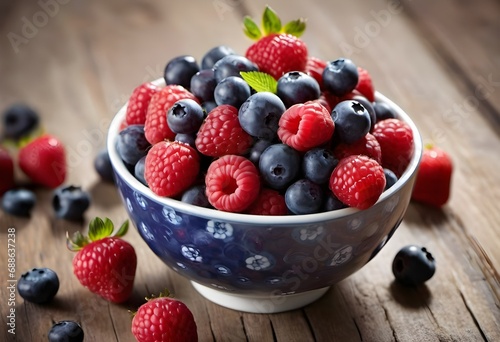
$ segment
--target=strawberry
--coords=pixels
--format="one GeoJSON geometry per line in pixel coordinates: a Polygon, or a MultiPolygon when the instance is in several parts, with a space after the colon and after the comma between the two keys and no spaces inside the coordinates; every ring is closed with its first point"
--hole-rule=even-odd
{"type": "Polygon", "coordinates": [[[444,150],[432,145],[426,145],[424,149],[411,198],[416,201],[431,205],[436,207],[440,207],[447,203],[450,193],[453,166],[451,158],[444,150]]]}
{"type": "Polygon", "coordinates": [[[367,98],[370,102],[374,102],[375,100],[375,92],[371,76],[368,72],[368,71],[358,66],[357,68],[358,72],[358,82],[355,88],[357,91],[367,98]]]}
{"type": "Polygon", "coordinates": [[[10,189],[14,188],[15,184],[14,173],[14,163],[12,158],[7,150],[1,147],[0,148],[0,180],[1,178],[0,185],[0,196],[10,189]]]}
{"type": "Polygon", "coordinates": [[[181,301],[168,296],[168,292],[157,297],[146,298],[147,302],[141,305],[133,317],[131,331],[138,342],[174,341],[193,342],[198,341],[197,328],[193,315],[189,308],[181,301]]]}
{"type": "Polygon", "coordinates": [[[148,108],[150,102],[153,95],[157,93],[160,89],[159,87],[150,82],[145,82],[134,89],[128,101],[126,113],[126,123],[129,125],[140,124],[144,124],[146,120],[146,115],[148,108]]]}
{"type": "Polygon", "coordinates": [[[62,184],[66,177],[67,168],[66,161],[65,149],[61,141],[49,134],[43,134],[30,142],[19,150],[18,160],[20,168],[33,182],[51,188],[55,188],[62,184]]]}
{"type": "Polygon", "coordinates": [[[81,284],[92,292],[101,296],[108,301],[116,303],[121,303],[127,300],[130,296],[132,292],[136,269],[137,259],[134,247],[121,238],[126,234],[129,225],[128,220],[124,222],[117,232],[113,235],[114,227],[112,221],[107,218],[103,219],[96,217],[90,222],[88,237],[83,235],[77,231],[71,240],[67,233],[67,247],[72,251],[78,252],[73,259],[73,272],[81,284]]]}
{"type": "Polygon", "coordinates": [[[256,64],[261,72],[268,73],[276,79],[278,79],[284,74],[290,71],[305,71],[308,58],[308,52],[306,44],[299,38],[305,29],[305,19],[300,19],[290,22],[282,27],[281,21],[275,12],[268,5],[263,13],[262,22],[262,31],[258,26],[251,18],[245,17],[244,21],[245,33],[247,36],[256,41],[246,50],[245,57],[256,64]]]}

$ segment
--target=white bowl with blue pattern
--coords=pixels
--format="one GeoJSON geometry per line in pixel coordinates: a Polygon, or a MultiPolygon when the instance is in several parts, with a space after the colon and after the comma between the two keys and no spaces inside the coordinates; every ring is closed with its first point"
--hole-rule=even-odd
{"type": "Polygon", "coordinates": [[[379,252],[401,223],[409,202],[422,151],[422,142],[417,128],[403,110],[381,94],[377,94],[377,100],[389,103],[400,118],[409,124],[413,131],[414,139],[414,154],[408,167],[396,184],[384,192],[376,204],[370,208],[362,211],[351,208],[309,215],[271,216],[261,216],[232,213],[194,206],[169,198],[159,197],[135,178],[121,161],[115,149],[115,141],[121,124],[125,117],[126,105],[117,113],[110,126],[107,144],[119,191],[129,217],[148,246],[167,266],[189,279],[198,292],[215,303],[236,310],[259,313],[273,313],[295,309],[306,305],[318,299],[333,285],[360,269],[379,252]]]}

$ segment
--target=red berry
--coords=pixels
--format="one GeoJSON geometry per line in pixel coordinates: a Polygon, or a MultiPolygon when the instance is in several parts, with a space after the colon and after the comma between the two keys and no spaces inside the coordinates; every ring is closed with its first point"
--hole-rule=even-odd
{"type": "Polygon", "coordinates": [[[131,329],[132,333],[138,342],[174,341],[193,342],[198,342],[197,327],[192,313],[184,303],[175,299],[163,296],[150,299],[145,303],[141,305],[132,320],[132,325],[131,329]]]}
{"type": "Polygon", "coordinates": [[[185,99],[191,99],[197,102],[199,102],[195,96],[183,87],[178,85],[168,85],[152,96],[147,110],[145,122],[145,134],[146,138],[151,144],[155,144],[163,140],[174,140],[176,134],[169,128],[167,121],[167,114],[169,110],[178,100],[185,99]]]}
{"type": "Polygon", "coordinates": [[[0,180],[1,178],[0,185],[0,196],[4,194],[7,191],[15,187],[14,163],[12,158],[7,150],[1,147],[0,148],[0,180]]]}
{"type": "Polygon", "coordinates": [[[199,155],[195,149],[186,144],[180,142],[162,141],[152,146],[146,157],[145,164],[145,180],[152,191],[159,196],[173,197],[183,192],[193,184],[197,177],[200,167],[199,155]]]}
{"type": "Polygon", "coordinates": [[[242,212],[252,204],[259,194],[260,190],[260,179],[258,170],[253,163],[244,157],[235,155],[226,155],[211,163],[207,171],[205,180],[207,197],[212,206],[220,210],[231,212],[242,212]]]}
{"type": "Polygon", "coordinates": [[[329,111],[322,105],[314,101],[310,101],[303,104],[297,104],[292,106],[283,113],[279,121],[278,136],[282,142],[299,151],[305,151],[323,144],[330,140],[334,131],[334,123],[329,111]]]}
{"type": "Polygon", "coordinates": [[[288,211],[285,200],[284,196],[277,191],[272,189],[267,188],[263,188],[260,192],[257,198],[250,206],[245,212],[248,214],[259,215],[287,215],[288,211]]]}
{"type": "Polygon", "coordinates": [[[35,183],[51,188],[56,188],[65,181],[67,169],[65,150],[63,144],[55,137],[47,134],[43,134],[20,149],[18,157],[19,166],[24,173],[35,183]]]}
{"type": "Polygon", "coordinates": [[[364,155],[352,155],[341,160],[332,173],[329,184],[330,189],[336,197],[346,205],[360,209],[366,209],[374,205],[384,190],[386,182],[383,167],[374,160],[364,155]]]}
{"type": "Polygon", "coordinates": [[[450,194],[453,166],[451,158],[447,153],[438,147],[430,146],[426,146],[423,153],[412,194],[412,199],[424,203],[437,207],[440,207],[447,203],[450,194]]]}
{"type": "Polygon", "coordinates": [[[375,92],[371,76],[368,72],[368,71],[358,66],[357,68],[358,72],[358,83],[355,88],[355,90],[356,90],[364,96],[371,102],[375,102],[375,92]]]}
{"type": "Polygon", "coordinates": [[[327,64],[327,62],[318,58],[311,56],[307,59],[305,70],[305,72],[316,80],[320,86],[321,90],[323,87],[323,82],[322,75],[325,68],[327,64]]]}
{"type": "Polygon", "coordinates": [[[78,232],[72,241],[68,236],[68,248],[73,251],[78,251],[73,260],[73,272],[81,284],[92,292],[101,296],[108,301],[116,303],[121,303],[127,300],[132,293],[137,263],[137,258],[134,248],[127,242],[121,239],[128,229],[128,220],[124,223],[116,234],[112,235],[114,228],[112,222],[108,219],[103,220],[99,218],[96,218],[89,223],[89,236],[85,237],[78,232]]]}
{"type": "Polygon", "coordinates": [[[380,164],[381,162],[381,149],[380,145],[375,137],[371,134],[367,133],[364,137],[351,144],[341,143],[334,148],[334,154],[339,160],[351,155],[358,155],[360,154],[365,155],[375,160],[380,164]]]}
{"type": "Polygon", "coordinates": [[[389,169],[395,173],[399,178],[406,169],[413,154],[413,133],[410,126],[402,120],[392,118],[378,121],[374,127],[372,133],[380,144],[382,155],[382,166],[389,169]]]}
{"type": "Polygon", "coordinates": [[[248,133],[244,131],[240,124],[238,117],[238,109],[230,105],[220,105],[212,110],[208,115],[199,130],[195,141],[195,145],[199,152],[205,155],[215,157],[231,154],[241,155],[247,152],[253,143],[253,139],[248,133]]]}
{"type": "Polygon", "coordinates": [[[160,89],[159,87],[150,82],[147,82],[140,85],[134,89],[130,97],[127,105],[126,116],[126,122],[128,125],[139,124],[145,124],[146,119],[146,115],[150,101],[153,95],[157,93],[160,89]]]}

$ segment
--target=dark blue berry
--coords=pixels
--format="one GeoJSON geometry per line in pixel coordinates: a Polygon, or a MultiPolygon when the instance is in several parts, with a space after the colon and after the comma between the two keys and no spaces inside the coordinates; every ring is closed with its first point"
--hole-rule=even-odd
{"type": "Polygon", "coordinates": [[[150,145],[145,136],[144,129],[144,125],[130,125],[123,129],[119,134],[117,140],[117,151],[122,160],[126,163],[130,165],[135,165],[139,159],[146,155],[150,145]]]}
{"type": "Polygon", "coordinates": [[[12,139],[17,140],[24,136],[28,135],[36,129],[39,125],[39,121],[40,121],[38,113],[28,106],[23,104],[15,104],[8,108],[3,114],[2,120],[4,137],[12,139]]]}
{"type": "Polygon", "coordinates": [[[285,201],[288,209],[293,213],[298,215],[309,214],[320,212],[323,204],[324,196],[323,190],[321,186],[307,179],[300,179],[289,186],[285,193],[285,201]]]}
{"type": "Polygon", "coordinates": [[[210,111],[217,107],[217,103],[214,101],[207,101],[203,102],[201,106],[202,106],[203,110],[204,110],[205,116],[206,117],[210,111]]]}
{"type": "Polygon", "coordinates": [[[347,205],[346,205],[341,201],[330,191],[327,195],[323,206],[323,211],[332,211],[342,209],[347,207],[347,205]]]}
{"type": "Polygon", "coordinates": [[[107,182],[114,183],[113,169],[107,148],[102,148],[96,155],[94,159],[94,168],[102,180],[107,182]]]}
{"type": "Polygon", "coordinates": [[[398,178],[393,171],[390,170],[386,168],[384,168],[384,172],[386,180],[386,183],[385,190],[389,189],[391,187],[397,182],[398,178]]]}
{"type": "Polygon", "coordinates": [[[202,123],[204,119],[204,113],[202,107],[195,101],[191,99],[184,99],[176,102],[169,110],[167,114],[167,122],[170,129],[175,133],[183,133],[188,134],[197,132],[202,123]]]}
{"type": "Polygon", "coordinates": [[[322,74],[324,88],[334,95],[340,97],[346,95],[356,88],[358,81],[359,74],[358,76],[357,66],[349,59],[340,58],[327,64],[327,65],[322,74]]]}
{"type": "Polygon", "coordinates": [[[35,193],[31,191],[26,189],[13,189],[4,193],[2,200],[2,207],[4,211],[12,215],[16,216],[25,217],[29,217],[32,210],[36,203],[36,198],[35,193]]]}
{"type": "Polygon", "coordinates": [[[371,102],[365,97],[361,95],[353,95],[350,99],[358,102],[362,104],[364,108],[368,111],[370,118],[371,123],[370,127],[370,131],[372,130],[376,122],[377,122],[376,115],[372,102],[371,102]]]}
{"type": "Polygon", "coordinates": [[[318,147],[310,150],[305,153],[303,157],[302,164],[302,170],[304,177],[318,184],[324,184],[328,182],[330,178],[332,172],[335,167],[338,163],[338,161],[330,150],[322,147],[318,147]]]}
{"type": "Polygon", "coordinates": [[[273,144],[273,142],[268,140],[265,140],[261,139],[256,141],[251,148],[248,155],[248,159],[254,163],[256,165],[258,165],[262,152],[268,147],[273,144]]]}
{"type": "Polygon", "coordinates": [[[319,98],[320,94],[320,87],[317,81],[312,77],[302,72],[296,71],[285,73],[278,81],[277,86],[277,94],[282,100],[286,107],[288,108],[295,104],[315,100],[319,98]]]}
{"type": "Polygon", "coordinates": [[[289,184],[295,180],[300,172],[301,158],[298,152],[289,146],[284,144],[273,144],[266,148],[261,154],[259,162],[259,168],[263,180],[271,188],[279,190],[287,188],[289,184]]]}
{"type": "Polygon", "coordinates": [[[428,280],[434,275],[436,267],[434,258],[431,253],[428,252],[426,248],[413,245],[409,245],[402,248],[396,255],[393,261],[392,270],[396,280],[405,285],[416,286],[423,283],[428,280]]]}
{"type": "Polygon", "coordinates": [[[52,270],[48,268],[33,268],[33,269],[22,274],[17,284],[18,291],[22,298],[30,302],[40,304],[46,303],[53,299],[57,293],[59,288],[59,280],[57,274],[52,270]]]}
{"type": "Polygon", "coordinates": [[[241,77],[240,72],[245,71],[258,71],[258,67],[252,62],[245,57],[238,55],[228,55],[217,61],[213,67],[214,73],[215,78],[217,83],[221,82],[224,79],[231,76],[241,77]]]}
{"type": "Polygon", "coordinates": [[[195,148],[196,148],[195,142],[196,136],[195,134],[187,134],[179,133],[175,136],[174,140],[180,142],[187,144],[192,147],[195,148]]]}
{"type": "Polygon", "coordinates": [[[214,91],[217,84],[215,80],[214,71],[211,69],[205,69],[198,72],[191,78],[190,85],[190,91],[199,99],[203,102],[210,101],[214,99],[214,91]]]}
{"type": "Polygon", "coordinates": [[[337,104],[334,108],[331,115],[335,125],[335,131],[334,135],[336,135],[337,141],[343,142],[349,144],[353,143],[365,136],[369,132],[371,125],[370,115],[363,105],[357,101],[351,100],[346,100],[337,104]]]}
{"type": "Polygon", "coordinates": [[[373,104],[377,122],[383,120],[391,118],[395,118],[396,116],[393,109],[392,110],[391,106],[384,102],[380,102],[378,101],[373,104]]]}
{"type": "Polygon", "coordinates": [[[91,199],[89,193],[85,191],[83,191],[81,187],[69,185],[71,186],[61,186],[54,191],[52,202],[52,206],[57,217],[63,219],[75,221],[81,221],[85,212],[90,207],[91,199]]]}
{"type": "Polygon", "coordinates": [[[189,90],[192,76],[196,74],[199,70],[199,67],[194,57],[185,55],[187,56],[179,56],[169,61],[166,66],[164,72],[164,78],[167,85],[180,85],[189,90]]]}
{"type": "Polygon", "coordinates": [[[146,186],[148,186],[147,182],[145,178],[145,166],[146,156],[144,156],[135,164],[134,169],[134,175],[136,179],[146,186]]]}
{"type": "Polygon", "coordinates": [[[251,90],[249,85],[242,78],[234,76],[230,76],[225,78],[220,82],[216,86],[214,93],[215,102],[219,105],[227,104],[239,108],[248,98],[251,94],[251,90]]]}
{"type": "Polygon", "coordinates": [[[183,193],[181,197],[181,201],[187,203],[198,206],[208,208],[212,208],[212,206],[208,200],[205,191],[206,188],[205,185],[197,185],[190,188],[183,193]]]}
{"type": "Polygon", "coordinates": [[[48,334],[48,342],[82,342],[84,339],[84,332],[81,326],[77,322],[66,320],[55,323],[51,328],[48,334]]]}
{"type": "Polygon", "coordinates": [[[238,115],[241,127],[249,134],[260,139],[271,140],[275,139],[277,136],[278,124],[283,113],[286,109],[284,104],[278,96],[270,92],[259,92],[250,96],[240,107],[238,115]]]}
{"type": "Polygon", "coordinates": [[[201,68],[204,69],[212,69],[215,64],[218,61],[224,57],[228,55],[234,55],[236,54],[234,50],[229,47],[222,45],[211,48],[202,58],[201,63],[201,68]]]}

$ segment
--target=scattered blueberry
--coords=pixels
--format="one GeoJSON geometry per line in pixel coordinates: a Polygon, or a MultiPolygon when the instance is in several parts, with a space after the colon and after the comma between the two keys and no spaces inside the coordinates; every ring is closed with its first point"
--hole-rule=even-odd
{"type": "Polygon", "coordinates": [[[405,285],[416,286],[423,283],[431,278],[434,274],[436,269],[435,260],[431,253],[424,247],[420,247],[415,245],[409,245],[402,248],[396,255],[393,261],[392,270],[396,280],[405,285]]]}
{"type": "Polygon", "coordinates": [[[395,118],[396,116],[393,110],[387,103],[383,102],[378,102],[378,101],[373,104],[377,122],[382,120],[391,118],[395,118]]]}
{"type": "Polygon", "coordinates": [[[317,81],[312,77],[302,72],[296,71],[285,73],[278,81],[277,86],[277,94],[281,99],[287,108],[291,107],[292,105],[318,99],[320,95],[320,87],[317,81]]]}
{"type": "Polygon", "coordinates": [[[341,97],[349,93],[354,90],[358,82],[358,76],[357,66],[349,59],[340,58],[327,64],[327,65],[322,74],[324,88],[336,96],[341,97]]]}
{"type": "Polygon", "coordinates": [[[182,86],[187,89],[189,89],[192,76],[196,74],[199,70],[199,67],[194,57],[190,56],[178,56],[168,62],[165,68],[164,73],[164,78],[167,85],[173,84],[182,86]]]}
{"type": "Polygon", "coordinates": [[[357,101],[351,100],[345,100],[337,104],[334,108],[331,114],[333,120],[335,124],[335,134],[340,141],[349,144],[353,143],[365,136],[369,132],[371,125],[370,115],[363,105],[357,101]]]}
{"type": "Polygon", "coordinates": [[[215,63],[213,67],[215,79],[217,83],[230,76],[241,77],[240,72],[245,71],[258,71],[258,67],[252,62],[243,56],[237,55],[227,55],[215,63]]]}
{"type": "Polygon", "coordinates": [[[218,61],[224,57],[228,55],[234,55],[236,54],[234,50],[229,47],[222,45],[211,48],[202,58],[201,63],[201,68],[204,69],[212,69],[215,64],[218,61]]]}
{"type": "Polygon", "coordinates": [[[31,191],[26,189],[13,189],[4,193],[2,200],[2,207],[4,211],[12,215],[16,216],[25,217],[29,217],[32,210],[36,203],[36,198],[35,193],[31,191]]]}
{"type": "Polygon", "coordinates": [[[195,101],[191,99],[184,99],[176,102],[169,110],[167,114],[167,122],[170,129],[175,133],[183,133],[187,134],[196,133],[201,125],[203,121],[204,117],[204,113],[202,107],[195,101]]]}
{"type": "Polygon", "coordinates": [[[62,186],[54,190],[54,193],[52,201],[52,205],[56,215],[59,218],[74,221],[81,221],[86,210],[89,208],[91,200],[89,193],[85,191],[83,191],[81,187],[71,185],[69,186],[62,186]]]}
{"type": "Polygon", "coordinates": [[[322,147],[318,147],[310,150],[305,153],[303,157],[302,164],[302,170],[304,177],[318,184],[324,184],[328,182],[331,174],[333,170],[338,163],[337,159],[330,150],[322,147]]]}
{"type": "Polygon", "coordinates": [[[386,183],[385,190],[389,189],[391,187],[397,182],[398,178],[393,171],[389,170],[391,169],[384,168],[384,172],[386,180],[386,183]]]}
{"type": "Polygon", "coordinates": [[[82,342],[84,339],[84,332],[81,326],[76,322],[68,320],[64,320],[54,324],[49,331],[48,336],[48,342],[82,342]]]}
{"type": "Polygon", "coordinates": [[[219,105],[227,104],[239,108],[248,98],[251,94],[251,89],[247,82],[242,79],[242,78],[234,76],[229,76],[220,81],[215,88],[214,93],[215,102],[219,105]]]}
{"type": "Polygon", "coordinates": [[[107,148],[102,148],[96,155],[94,159],[94,167],[96,171],[102,180],[107,182],[114,183],[113,169],[112,166],[107,148]]]}
{"type": "Polygon", "coordinates": [[[346,205],[342,202],[330,191],[326,197],[326,199],[323,206],[323,211],[332,211],[342,209],[347,207],[347,205],[346,205]]]}
{"type": "Polygon", "coordinates": [[[212,206],[208,200],[205,191],[206,188],[205,185],[197,185],[192,187],[187,190],[182,194],[181,201],[187,203],[198,206],[208,208],[212,208],[212,206]]]}
{"type": "Polygon", "coordinates": [[[283,113],[286,109],[282,100],[276,95],[270,92],[259,92],[250,96],[240,107],[238,115],[241,127],[249,134],[260,139],[271,140],[275,139],[277,135],[278,125],[280,119],[283,113]]]}
{"type": "Polygon", "coordinates": [[[288,145],[279,143],[268,146],[261,154],[259,162],[259,168],[263,180],[271,188],[279,190],[286,189],[291,182],[296,178],[300,171],[301,162],[299,153],[288,145]]]}
{"type": "Polygon", "coordinates": [[[124,162],[130,165],[135,165],[137,161],[147,154],[147,151],[150,145],[145,136],[144,129],[144,125],[130,125],[125,128],[119,133],[117,143],[117,151],[121,158],[124,162]]]}
{"type": "Polygon", "coordinates": [[[38,127],[40,119],[38,113],[34,111],[31,107],[23,104],[15,104],[10,107],[3,113],[2,120],[4,135],[7,138],[17,140],[24,136],[28,135],[38,127]]]}
{"type": "Polygon", "coordinates": [[[145,174],[144,176],[145,170],[145,166],[146,156],[143,156],[135,165],[134,170],[134,174],[135,178],[139,180],[140,182],[146,186],[148,186],[147,182],[145,179],[145,174]]]}
{"type": "Polygon", "coordinates": [[[289,186],[285,193],[285,201],[288,209],[293,213],[298,215],[309,214],[320,212],[323,204],[324,194],[321,186],[307,179],[300,179],[289,186]]]}
{"type": "Polygon", "coordinates": [[[193,76],[190,81],[190,91],[199,99],[203,102],[210,101],[214,99],[214,91],[217,84],[215,80],[214,71],[211,69],[205,69],[201,70],[194,75],[193,76]]]}
{"type": "Polygon", "coordinates": [[[52,270],[48,268],[34,268],[29,271],[23,273],[17,283],[17,288],[20,295],[27,301],[39,304],[47,303],[55,297],[59,289],[59,279],[56,273],[52,270]]]}

